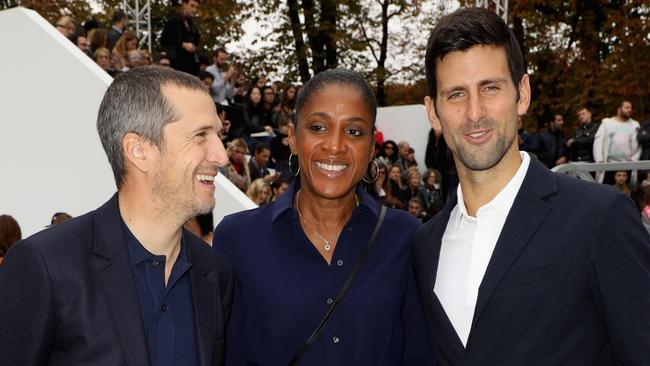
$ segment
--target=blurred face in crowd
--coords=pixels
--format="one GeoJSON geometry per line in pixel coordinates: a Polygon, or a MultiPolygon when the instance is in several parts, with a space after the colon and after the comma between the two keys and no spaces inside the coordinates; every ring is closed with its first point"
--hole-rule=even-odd
{"type": "Polygon", "coordinates": [[[626,171],[617,171],[614,176],[615,184],[620,186],[625,185],[627,181],[628,175],[626,171]]]}
{"type": "Polygon", "coordinates": [[[389,170],[389,179],[398,182],[400,179],[401,172],[399,167],[397,166],[392,166],[389,170]]]}
{"type": "Polygon", "coordinates": [[[296,126],[289,129],[289,142],[292,153],[299,158],[301,182],[305,183],[303,187],[314,195],[327,199],[338,199],[344,197],[354,190],[366,173],[370,157],[374,148],[373,129],[373,112],[364,99],[361,92],[357,87],[343,83],[330,83],[312,93],[300,111],[296,126]]]}
{"type": "Polygon", "coordinates": [[[275,93],[272,88],[268,87],[266,88],[264,88],[263,95],[264,98],[264,102],[269,104],[273,102],[275,98],[275,93]]]}
{"type": "Polygon", "coordinates": [[[69,38],[73,36],[75,34],[76,30],[76,26],[74,22],[70,19],[66,17],[62,17],[64,18],[60,19],[56,26],[57,30],[59,30],[65,37],[69,38]]]}
{"type": "Polygon", "coordinates": [[[265,76],[263,76],[259,78],[256,84],[257,87],[261,89],[262,87],[266,85],[267,81],[267,77],[265,76]]]}
{"type": "Polygon", "coordinates": [[[390,157],[394,155],[396,146],[390,143],[386,143],[388,144],[384,144],[383,151],[384,149],[384,155],[388,157],[390,157]]]}
{"type": "Polygon", "coordinates": [[[166,125],[163,130],[163,149],[153,147],[155,160],[152,167],[153,175],[153,195],[168,205],[169,213],[188,219],[194,216],[211,212],[215,205],[214,194],[214,180],[219,168],[227,163],[227,155],[217,133],[221,126],[211,97],[205,92],[181,88],[176,86],[163,86],[163,93],[168,101],[181,117],[177,120],[166,125]]]}
{"type": "Polygon", "coordinates": [[[100,49],[96,51],[95,61],[102,69],[107,70],[111,68],[111,64],[110,55],[109,51],[105,49],[100,49]]]}
{"type": "Polygon", "coordinates": [[[261,98],[261,93],[259,88],[255,87],[251,89],[249,97],[253,105],[256,105],[260,102],[261,98]]]}
{"type": "Polygon", "coordinates": [[[210,88],[213,82],[213,78],[205,76],[202,80],[201,79],[202,83],[207,87],[205,88],[210,88]]]}
{"type": "Polygon", "coordinates": [[[241,146],[236,146],[238,147],[233,148],[230,153],[230,160],[235,163],[239,164],[243,164],[246,163],[246,156],[247,152],[246,148],[241,146]]]}
{"type": "Polygon", "coordinates": [[[187,0],[189,1],[184,1],[182,7],[183,15],[187,17],[193,18],[197,16],[199,6],[199,2],[196,0],[187,0]]]}
{"type": "Polygon", "coordinates": [[[632,106],[631,102],[627,101],[624,101],[619,108],[618,114],[621,119],[625,119],[626,120],[630,118],[631,118],[632,112],[632,106]]]}
{"type": "Polygon", "coordinates": [[[141,54],[138,50],[131,50],[127,52],[127,66],[130,68],[134,68],[143,65],[143,58],[141,54]]]}
{"type": "Polygon", "coordinates": [[[82,36],[78,36],[80,37],[77,37],[77,45],[79,49],[85,53],[88,53],[90,44],[87,38],[82,36]]]}
{"type": "Polygon", "coordinates": [[[423,210],[421,205],[419,202],[415,201],[410,201],[409,204],[408,211],[413,217],[418,218],[420,217],[423,210]]]}
{"type": "Polygon", "coordinates": [[[286,93],[288,100],[292,100],[295,99],[296,95],[296,88],[292,86],[288,88],[286,93]]]}
{"type": "Polygon", "coordinates": [[[517,132],[517,116],[526,113],[530,99],[530,88],[527,75],[524,75],[519,85],[514,85],[509,68],[505,48],[496,46],[475,46],[463,51],[454,51],[437,60],[436,75],[437,87],[435,101],[428,96],[425,100],[429,119],[433,126],[440,126],[448,146],[453,153],[458,167],[470,171],[481,171],[490,169],[499,164],[509,167],[519,164],[517,132]],[[519,89],[519,99],[516,98],[519,89]]]}
{"type": "Polygon", "coordinates": [[[126,49],[129,50],[136,50],[138,46],[138,39],[136,38],[130,38],[130,39],[126,41],[126,49]]]}
{"type": "Polygon", "coordinates": [[[270,194],[270,189],[268,185],[266,184],[264,184],[261,189],[259,195],[259,204],[264,203],[268,201],[270,194]]]}
{"type": "Polygon", "coordinates": [[[591,113],[587,108],[582,108],[577,112],[577,116],[580,123],[584,125],[585,124],[591,123],[592,114],[591,113]]]}
{"type": "Polygon", "coordinates": [[[404,142],[403,142],[398,145],[399,152],[399,156],[405,158],[407,157],[409,152],[410,146],[408,143],[404,142]]]}
{"type": "Polygon", "coordinates": [[[265,165],[269,161],[270,155],[271,153],[269,149],[263,149],[263,150],[254,154],[254,158],[257,165],[257,166],[261,167],[265,165]]]}
{"type": "Polygon", "coordinates": [[[414,188],[418,187],[420,185],[421,175],[418,173],[411,173],[408,179],[409,187],[414,188]]]}
{"type": "Polygon", "coordinates": [[[563,116],[558,114],[556,114],[552,123],[551,124],[551,128],[555,130],[557,130],[562,128],[564,123],[563,116]]]}
{"type": "Polygon", "coordinates": [[[273,189],[275,199],[276,198],[280,196],[286,191],[288,187],[288,183],[284,182],[282,182],[279,187],[273,189]]]}
{"type": "Polygon", "coordinates": [[[429,174],[426,181],[427,186],[432,187],[436,184],[438,183],[437,177],[436,174],[429,174]]]}
{"type": "Polygon", "coordinates": [[[222,70],[226,69],[228,62],[228,54],[224,52],[218,52],[217,56],[213,57],[214,64],[215,63],[218,67],[218,68],[222,70]]]}
{"type": "Polygon", "coordinates": [[[169,59],[165,57],[164,57],[159,60],[158,65],[162,67],[171,67],[171,64],[169,59]]]}

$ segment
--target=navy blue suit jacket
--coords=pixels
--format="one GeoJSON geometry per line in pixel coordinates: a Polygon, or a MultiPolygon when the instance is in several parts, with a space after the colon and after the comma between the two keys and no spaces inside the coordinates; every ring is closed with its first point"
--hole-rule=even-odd
{"type": "Polygon", "coordinates": [[[433,344],[440,365],[650,365],[650,238],[641,225],[639,213],[631,200],[612,188],[553,173],[532,158],[528,171],[507,218],[480,286],[474,317],[466,348],[462,344],[434,291],[442,237],[452,210],[458,200],[454,194],[441,213],[422,227],[416,235],[414,250],[416,272],[433,344]]]}
{"type": "MultiPolygon", "coordinates": [[[[15,244],[8,252],[0,268],[0,365],[125,365],[140,366],[150,364],[133,274],[119,212],[117,194],[112,199],[95,211],[52,227],[15,244]]],[[[229,264],[200,239],[184,230],[183,237],[192,266],[190,270],[199,365],[221,365],[223,361],[225,326],[232,294],[232,276],[229,264]]]]}

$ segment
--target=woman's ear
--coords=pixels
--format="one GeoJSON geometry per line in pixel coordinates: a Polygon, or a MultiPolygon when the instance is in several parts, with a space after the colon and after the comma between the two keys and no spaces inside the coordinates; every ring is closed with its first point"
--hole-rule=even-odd
{"type": "Polygon", "coordinates": [[[296,129],[294,123],[289,123],[288,126],[288,138],[289,146],[291,151],[294,155],[298,155],[296,137],[296,129]]]}

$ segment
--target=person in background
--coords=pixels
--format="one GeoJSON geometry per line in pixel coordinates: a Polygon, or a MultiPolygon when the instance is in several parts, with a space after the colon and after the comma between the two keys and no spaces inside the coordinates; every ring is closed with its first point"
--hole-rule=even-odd
{"type": "Polygon", "coordinates": [[[271,189],[270,185],[261,178],[259,178],[252,181],[251,185],[247,188],[246,194],[253,202],[259,206],[261,206],[270,202],[271,194],[271,189]]]}
{"type": "Polygon", "coordinates": [[[116,77],[119,72],[113,68],[111,61],[111,55],[109,50],[105,48],[98,48],[94,53],[93,60],[94,58],[95,63],[111,76],[116,77]]]}
{"type": "Polygon", "coordinates": [[[108,30],[104,28],[95,28],[87,33],[87,37],[90,41],[90,48],[92,52],[100,48],[108,48],[107,40],[108,30]]]}
{"type": "Polygon", "coordinates": [[[20,227],[18,223],[12,216],[8,215],[0,215],[0,263],[2,263],[5,255],[11,246],[17,242],[22,239],[22,235],[20,227]]]}
{"type": "Polygon", "coordinates": [[[162,67],[171,67],[171,62],[165,53],[163,51],[163,53],[155,55],[154,58],[154,64],[155,64],[162,67]]]}
{"type": "Polygon", "coordinates": [[[198,12],[199,4],[199,0],[182,0],[180,9],[178,13],[167,21],[162,32],[160,41],[171,61],[172,68],[197,76],[199,71],[199,60],[198,49],[200,41],[200,34],[194,22],[198,12]]]}
{"type": "Polygon", "coordinates": [[[72,218],[72,216],[65,212],[57,212],[52,216],[51,220],[50,225],[47,227],[56,225],[66,221],[72,218]]]}
{"type": "Polygon", "coordinates": [[[229,160],[227,164],[219,169],[223,174],[227,178],[238,188],[245,193],[251,183],[250,174],[247,162],[246,161],[246,156],[248,153],[247,143],[242,139],[235,139],[228,144],[227,148],[227,152],[229,160]]]}
{"type": "MultiPolygon", "coordinates": [[[[638,122],[632,118],[632,103],[628,101],[622,101],[617,110],[616,116],[603,119],[597,131],[594,141],[593,150],[593,154],[595,162],[615,162],[638,161],[642,151],[637,136],[640,126],[638,122]]],[[[605,173],[599,171],[596,175],[596,181],[607,184],[613,184],[615,171],[609,171],[605,173]]]]}
{"type": "Polygon", "coordinates": [[[112,20],[112,28],[108,31],[107,48],[113,50],[119,39],[120,39],[127,28],[128,22],[126,13],[123,11],[118,9],[113,13],[112,20]]]}
{"type": "Polygon", "coordinates": [[[522,116],[517,117],[518,136],[519,150],[522,151],[533,152],[534,136],[527,132],[525,128],[522,116]]]}
{"type": "Polygon", "coordinates": [[[425,214],[424,208],[424,204],[420,198],[418,197],[413,197],[409,199],[408,204],[408,209],[407,211],[415,218],[420,221],[423,221],[426,213],[425,214]]]}
{"type": "Polygon", "coordinates": [[[74,42],[73,37],[76,33],[77,28],[76,23],[71,16],[66,15],[59,18],[56,23],[56,29],[65,36],[65,37],[74,42]]]}
{"type": "Polygon", "coordinates": [[[374,144],[373,129],[376,116],[376,103],[370,86],[357,73],[341,69],[330,69],[317,74],[307,82],[298,95],[295,125],[288,131],[293,155],[292,172],[298,176],[287,191],[273,203],[225,217],[215,230],[213,247],[231,262],[235,275],[235,292],[228,334],[227,362],[232,365],[288,365],[329,308],[378,222],[381,229],[348,291],[322,333],[302,355],[298,364],[316,366],[362,365],[405,366],[434,365],[435,361],[428,345],[422,312],[416,289],[410,257],[412,236],[420,223],[404,211],[384,209],[360,187],[361,179],[374,180],[367,173],[374,144]]]}
{"type": "Polygon", "coordinates": [[[442,190],[442,180],[441,173],[435,169],[429,169],[424,173],[423,177],[425,196],[424,206],[427,212],[427,217],[432,217],[444,207],[445,200],[445,196],[442,190]]]}
{"type": "Polygon", "coordinates": [[[112,50],[112,61],[116,68],[123,70],[128,66],[128,59],[127,59],[129,51],[138,50],[138,41],[137,34],[133,31],[126,31],[119,39],[116,43],[112,50]]]}
{"type": "Polygon", "coordinates": [[[397,151],[397,145],[394,141],[390,140],[386,140],[383,144],[381,150],[379,154],[379,158],[385,166],[390,166],[396,163],[398,158],[397,151]]]}
{"type": "Polygon", "coordinates": [[[631,197],[631,191],[628,184],[628,172],[626,171],[616,171],[614,175],[614,187],[615,187],[625,194],[626,196],[631,197]]]}
{"type": "Polygon", "coordinates": [[[229,142],[234,139],[232,132],[232,124],[228,117],[227,112],[225,107],[217,103],[217,112],[222,123],[222,128],[219,132],[219,136],[224,146],[227,146],[229,142]]]}
{"type": "Polygon", "coordinates": [[[86,37],[85,35],[77,35],[76,38],[76,44],[79,49],[85,54],[89,57],[92,58],[92,53],[90,49],[90,43],[86,37]]]}
{"type": "Polygon", "coordinates": [[[207,88],[209,89],[213,82],[214,77],[211,73],[204,71],[200,71],[198,76],[199,78],[206,87],[207,88]]]}
{"type": "Polygon", "coordinates": [[[580,124],[574,131],[573,137],[566,142],[567,147],[570,149],[570,161],[589,162],[594,162],[593,153],[593,146],[596,133],[599,127],[599,123],[594,123],[592,120],[592,114],[587,107],[579,107],[576,113],[580,124]]]}
{"type": "Polygon", "coordinates": [[[228,65],[228,52],[223,48],[219,48],[213,52],[213,64],[206,67],[205,71],[213,75],[213,82],[209,89],[214,102],[218,104],[228,104],[228,100],[232,98],[234,94],[231,81],[237,70],[234,65],[228,65]]]}
{"type": "Polygon", "coordinates": [[[405,188],[406,194],[404,198],[404,202],[409,202],[410,198],[417,197],[421,202],[421,206],[423,210],[425,209],[426,195],[427,197],[426,191],[422,184],[421,173],[414,167],[408,170],[406,175],[407,177],[407,183],[405,188]]]}
{"type": "Polygon", "coordinates": [[[550,169],[558,165],[565,164],[568,160],[568,155],[566,149],[566,138],[563,131],[564,120],[562,115],[556,114],[553,119],[548,125],[548,128],[540,132],[537,137],[537,145],[535,150],[540,161],[542,162],[550,169]]]}
{"type": "Polygon", "coordinates": [[[287,189],[289,185],[289,183],[284,178],[280,177],[272,182],[271,184],[272,194],[271,202],[275,202],[287,189]]]}
{"type": "Polygon", "coordinates": [[[212,240],[214,228],[214,221],[212,211],[207,213],[198,215],[190,219],[184,224],[184,228],[188,230],[198,237],[202,239],[210,246],[212,245],[212,240]]]}
{"type": "Polygon", "coordinates": [[[276,174],[271,174],[268,167],[271,154],[271,149],[269,145],[265,143],[257,143],[254,147],[253,151],[253,155],[248,163],[251,181],[253,181],[259,178],[262,178],[264,182],[269,183],[278,177],[276,174]]]}
{"type": "Polygon", "coordinates": [[[387,191],[386,202],[393,205],[388,207],[405,209],[408,199],[405,185],[403,183],[401,178],[403,174],[400,165],[394,163],[388,170],[388,182],[391,188],[387,191]]]}
{"type": "Polygon", "coordinates": [[[291,84],[287,84],[283,91],[280,99],[281,101],[281,113],[288,117],[292,120],[294,118],[295,106],[297,94],[297,87],[291,84]]]}

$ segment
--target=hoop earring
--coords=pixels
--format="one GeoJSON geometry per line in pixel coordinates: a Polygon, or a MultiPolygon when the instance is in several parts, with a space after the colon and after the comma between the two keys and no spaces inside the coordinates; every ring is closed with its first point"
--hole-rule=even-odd
{"type": "Polygon", "coordinates": [[[371,160],[368,164],[367,174],[369,172],[371,177],[372,175],[372,166],[374,163],[376,173],[374,174],[374,178],[370,179],[371,180],[366,179],[366,175],[362,178],[365,183],[369,184],[373,183],[378,179],[379,169],[378,163],[374,160],[371,160]]]}
{"type": "Polygon", "coordinates": [[[290,153],[289,159],[288,164],[289,162],[289,172],[295,177],[297,177],[299,175],[300,171],[300,167],[299,162],[297,163],[298,167],[297,171],[294,174],[292,167],[292,161],[294,156],[293,153],[290,153]]]}

